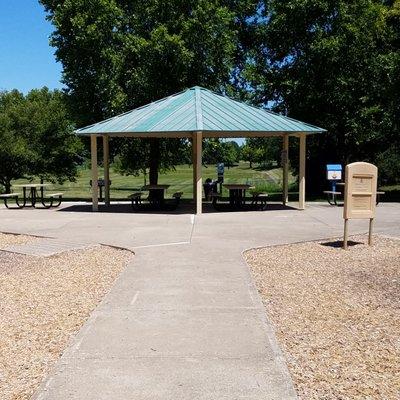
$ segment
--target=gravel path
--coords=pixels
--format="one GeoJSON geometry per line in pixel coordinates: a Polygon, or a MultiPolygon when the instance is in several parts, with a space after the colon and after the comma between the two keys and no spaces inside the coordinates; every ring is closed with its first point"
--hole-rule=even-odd
{"type": "Polygon", "coordinates": [[[24,235],[18,235],[1,233],[0,231],[0,249],[3,249],[11,245],[17,245],[29,243],[30,243],[35,241],[39,239],[36,237],[24,235]]]}
{"type": "Polygon", "coordinates": [[[300,399],[400,399],[400,241],[379,237],[374,238],[375,242],[373,247],[366,246],[364,237],[351,237],[354,242],[364,243],[351,246],[349,251],[342,250],[335,241],[314,242],[265,248],[246,252],[245,257],[251,268],[269,316],[275,326],[278,339],[286,354],[289,367],[300,399]]]}
{"type": "MultiPolygon", "coordinates": [[[[102,298],[126,264],[132,253],[107,247],[97,247],[84,250],[66,252],[57,256],[47,257],[35,257],[19,255],[0,251],[0,399],[5,400],[29,399],[35,390],[57,360],[67,345],[69,338],[78,331],[91,312],[102,298]]],[[[6,239],[1,235],[1,243],[15,244],[11,238],[6,239]]]]}

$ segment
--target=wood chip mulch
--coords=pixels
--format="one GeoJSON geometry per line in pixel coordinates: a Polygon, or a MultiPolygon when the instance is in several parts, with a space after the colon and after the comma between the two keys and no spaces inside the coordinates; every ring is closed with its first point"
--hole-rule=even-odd
{"type": "MultiPolygon", "coordinates": [[[[101,246],[83,250],[65,252],[53,257],[37,257],[21,255],[0,251],[0,399],[5,400],[29,399],[65,349],[71,336],[77,333],[91,312],[103,297],[132,256],[131,252],[101,246]]],[[[16,244],[9,237],[8,244],[16,244]]]]}
{"type": "Polygon", "coordinates": [[[278,340],[286,356],[288,364],[299,398],[304,400],[321,399],[373,399],[400,400],[400,241],[382,237],[375,237],[373,247],[366,245],[366,236],[351,237],[352,242],[348,252],[341,249],[339,240],[312,242],[251,250],[245,253],[245,258],[250,266],[269,318],[275,327],[278,340]]]}

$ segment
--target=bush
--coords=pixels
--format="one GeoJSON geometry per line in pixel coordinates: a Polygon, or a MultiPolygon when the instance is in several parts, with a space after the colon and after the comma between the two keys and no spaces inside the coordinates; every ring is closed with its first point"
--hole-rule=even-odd
{"type": "Polygon", "coordinates": [[[381,184],[395,184],[400,183],[400,148],[393,146],[377,156],[376,163],[379,170],[379,178],[381,184]]]}

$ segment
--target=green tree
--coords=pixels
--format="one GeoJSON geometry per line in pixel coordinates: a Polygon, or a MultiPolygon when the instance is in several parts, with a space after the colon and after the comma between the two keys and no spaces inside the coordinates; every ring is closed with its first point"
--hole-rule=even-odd
{"type": "Polygon", "coordinates": [[[284,0],[265,0],[260,8],[264,22],[254,24],[254,46],[249,53],[245,74],[253,86],[252,97],[257,104],[265,104],[273,99],[276,109],[288,115],[326,128],[329,133],[312,136],[308,141],[308,174],[312,177],[308,183],[318,183],[318,191],[324,179],[325,164],[329,162],[339,162],[343,164],[358,160],[376,161],[377,155],[387,149],[391,143],[399,143],[399,98],[399,2],[370,0],[284,0]]]}
{"type": "Polygon", "coordinates": [[[28,172],[32,155],[27,138],[15,129],[15,121],[21,117],[20,110],[24,102],[24,96],[16,90],[9,92],[1,92],[0,97],[0,183],[8,194],[11,188],[11,180],[20,178],[28,172]]]}
{"type": "Polygon", "coordinates": [[[241,159],[244,161],[249,162],[250,166],[250,168],[253,168],[253,163],[255,163],[258,158],[258,149],[251,146],[247,143],[241,146],[241,159]]]}
{"type": "Polygon", "coordinates": [[[225,141],[215,138],[211,139],[207,139],[204,141],[203,156],[203,161],[206,165],[211,164],[223,163],[229,168],[239,161],[240,157],[240,148],[238,144],[234,141],[225,141]]]}
{"type": "Polygon", "coordinates": [[[385,151],[377,155],[377,164],[379,168],[380,183],[385,184],[396,184],[400,183],[400,146],[391,146],[385,151]]]}
{"type": "Polygon", "coordinates": [[[269,138],[247,138],[244,146],[245,154],[250,154],[252,161],[260,164],[263,168],[267,168],[274,162],[280,163],[280,158],[282,146],[282,139],[279,137],[271,137],[269,138]]]}
{"type": "Polygon", "coordinates": [[[11,180],[23,177],[29,178],[35,176],[45,180],[62,182],[75,179],[77,171],[77,164],[80,160],[79,153],[81,149],[81,141],[72,133],[73,127],[65,105],[64,94],[59,91],[50,91],[46,88],[38,90],[32,90],[25,96],[16,90],[9,92],[1,92],[0,97],[0,183],[4,186],[6,191],[10,190],[11,180]]]}
{"type": "Polygon", "coordinates": [[[77,166],[81,159],[82,142],[73,133],[73,125],[65,103],[65,94],[58,90],[52,91],[45,88],[31,90],[25,97],[25,108],[21,110],[25,117],[25,122],[27,127],[30,146],[34,155],[32,168],[29,174],[37,176],[44,180],[62,183],[66,180],[74,181],[77,171],[77,166]]]}
{"type": "MultiPolygon", "coordinates": [[[[151,165],[150,152],[151,141],[147,139],[141,139],[132,141],[129,137],[120,141],[119,154],[115,157],[113,166],[116,171],[124,175],[129,175],[138,176],[142,174],[146,177],[151,165]],[[139,153],[141,156],[137,157],[139,153]]],[[[179,146],[177,146],[178,139],[166,140],[160,142],[160,152],[165,156],[159,158],[158,171],[164,172],[171,168],[171,165],[186,164],[191,164],[191,147],[189,141],[179,141],[179,146]]]]}
{"type": "Polygon", "coordinates": [[[399,98],[400,88],[400,0],[394,1],[386,1],[387,5],[390,6],[386,15],[386,21],[390,31],[389,50],[386,57],[387,61],[387,70],[389,72],[392,83],[386,92],[386,113],[391,119],[388,125],[392,125],[394,128],[383,133],[382,141],[386,139],[386,149],[378,153],[376,157],[376,163],[379,169],[382,183],[400,183],[400,102],[399,98]],[[386,138],[387,132],[391,132],[390,136],[386,138]]]}
{"type": "MultiPolygon", "coordinates": [[[[51,42],[56,48],[56,56],[63,66],[63,78],[79,125],[88,124],[161,98],[195,85],[201,85],[221,92],[229,89],[233,72],[241,52],[241,27],[245,25],[246,18],[254,14],[257,4],[254,0],[233,1],[229,0],[196,0],[192,1],[168,0],[131,1],[123,0],[41,0],[55,29],[51,42]]],[[[166,168],[173,166],[169,152],[163,150],[169,146],[180,152],[179,146],[185,146],[185,141],[176,141],[174,146],[164,144],[165,140],[154,139],[147,145],[132,143],[132,150],[128,150],[124,144],[123,158],[127,153],[131,158],[123,163],[131,169],[143,169],[143,165],[129,164],[133,158],[145,160],[143,164],[149,163],[151,183],[156,183],[158,167],[162,165],[166,168]]]]}

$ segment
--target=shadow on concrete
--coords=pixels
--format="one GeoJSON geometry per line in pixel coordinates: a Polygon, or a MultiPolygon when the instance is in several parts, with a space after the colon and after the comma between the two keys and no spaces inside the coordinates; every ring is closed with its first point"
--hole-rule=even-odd
{"type": "MultiPolygon", "coordinates": [[[[189,202],[182,202],[178,207],[174,209],[168,206],[164,209],[154,209],[145,204],[138,209],[133,209],[130,203],[111,204],[108,208],[103,204],[99,204],[98,213],[115,213],[138,214],[176,215],[185,214],[195,214],[195,209],[194,204],[189,202]]],[[[284,210],[296,210],[298,209],[288,206],[284,206],[280,204],[269,204],[263,210],[256,206],[248,205],[239,209],[231,209],[228,204],[219,204],[216,210],[211,203],[203,203],[203,213],[208,214],[244,212],[264,212],[284,210]]],[[[92,207],[91,203],[83,203],[79,204],[67,205],[57,210],[59,212],[92,212],[92,207]]]]}
{"type": "MultiPolygon", "coordinates": [[[[343,240],[339,240],[335,241],[322,243],[319,243],[324,246],[336,248],[342,248],[343,246],[343,240]]],[[[358,242],[350,240],[348,240],[348,246],[353,246],[365,244],[362,242],[358,242]]]]}
{"type": "Polygon", "coordinates": [[[229,213],[242,212],[264,212],[284,210],[296,210],[298,209],[290,206],[285,206],[281,204],[272,203],[266,205],[264,209],[259,206],[255,205],[247,204],[243,207],[239,208],[231,208],[228,202],[224,203],[218,203],[217,208],[216,208],[210,203],[203,203],[203,213],[224,213],[231,212],[229,213]]]}
{"type": "MultiPolygon", "coordinates": [[[[138,209],[133,209],[130,203],[125,203],[121,204],[112,204],[108,207],[103,204],[99,204],[98,209],[98,213],[114,213],[137,214],[193,214],[193,210],[186,207],[179,207],[176,209],[157,209],[151,208],[144,206],[143,209],[137,210],[138,209]]],[[[76,204],[64,207],[57,210],[60,212],[92,212],[92,205],[89,203],[84,203],[80,204],[76,204]]]]}

